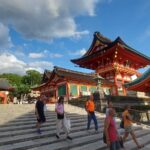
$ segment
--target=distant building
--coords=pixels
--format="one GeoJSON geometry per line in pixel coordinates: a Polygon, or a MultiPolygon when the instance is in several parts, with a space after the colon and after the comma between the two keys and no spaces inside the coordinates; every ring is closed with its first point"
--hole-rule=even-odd
{"type": "Polygon", "coordinates": [[[14,86],[13,88],[6,79],[2,78],[0,78],[0,103],[2,104],[6,104],[8,99],[9,92],[14,90],[14,86]]]}

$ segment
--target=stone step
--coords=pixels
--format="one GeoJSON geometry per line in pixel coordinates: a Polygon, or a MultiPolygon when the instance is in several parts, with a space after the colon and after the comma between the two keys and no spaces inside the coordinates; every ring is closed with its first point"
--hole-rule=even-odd
{"type": "MultiPolygon", "coordinates": [[[[0,137],[1,138],[5,138],[3,137],[18,135],[31,133],[35,133],[35,124],[33,125],[25,128],[23,127],[19,128],[15,128],[15,130],[12,130],[12,128],[7,130],[3,130],[3,132],[1,132],[0,137]]],[[[73,121],[71,119],[72,127],[70,128],[79,127],[86,126],[86,122],[82,120],[82,121],[77,120],[73,121]]],[[[52,123],[50,124],[46,124],[48,125],[43,124],[42,129],[44,131],[54,130],[56,129],[56,125],[55,121],[52,125],[52,123]]],[[[99,121],[98,123],[100,127],[103,127],[99,121]]]]}
{"type": "Polygon", "coordinates": [[[97,140],[99,141],[96,141],[92,143],[90,142],[91,143],[86,143],[86,144],[81,146],[77,146],[73,148],[69,149],[72,150],[92,150],[96,149],[94,150],[101,149],[102,150],[103,147],[106,147],[106,143],[105,145],[102,140],[97,140]]]}
{"type": "MultiPolygon", "coordinates": [[[[147,134],[143,137],[145,138],[137,136],[137,139],[140,144],[144,144],[145,145],[150,144],[150,134],[147,134]]],[[[133,140],[131,140],[125,143],[126,150],[127,149],[131,148],[130,149],[132,150],[136,150],[137,148],[136,144],[133,143],[133,140]]],[[[145,149],[144,147],[143,149],[145,149]]],[[[142,130],[142,132],[143,132],[143,131],[142,130]]]]}
{"type": "Polygon", "coordinates": [[[150,143],[146,145],[145,144],[144,150],[150,150],[150,143]]]}
{"type": "MultiPolygon", "coordinates": [[[[29,134],[27,133],[26,135],[25,133],[18,135],[6,137],[1,138],[0,143],[0,145],[3,145],[9,143],[17,142],[22,141],[26,139],[28,140],[36,138],[39,138],[39,136],[36,132],[30,132],[29,134]]],[[[42,136],[41,134],[40,137],[45,137],[53,135],[56,133],[55,128],[56,130],[56,126],[53,126],[48,128],[50,129],[45,131],[44,128],[42,128],[43,132],[42,136]]],[[[83,130],[86,130],[86,122],[85,124],[81,125],[83,124],[79,124],[76,126],[74,127],[73,125],[71,132],[75,132],[83,130]]],[[[100,124],[99,128],[103,127],[101,125],[100,124]]],[[[94,127],[93,123],[91,126],[92,127],[94,127]]],[[[33,129],[36,131],[35,128],[33,129]]]]}
{"type": "MultiPolygon", "coordinates": [[[[70,136],[74,139],[71,141],[66,139],[66,137],[64,133],[61,134],[60,139],[55,138],[56,130],[56,114],[54,111],[55,105],[48,105],[48,111],[44,112],[46,113],[47,122],[42,125],[42,134],[40,135],[36,133],[36,127],[35,129],[36,120],[34,110],[35,105],[14,105],[8,106],[4,105],[4,109],[1,104],[0,109],[0,119],[1,117],[0,124],[0,150],[61,150],[98,150],[108,149],[106,144],[102,142],[104,118],[106,116],[96,112],[97,120],[98,118],[99,132],[95,133],[93,121],[91,124],[91,129],[88,133],[86,129],[87,123],[87,115],[84,109],[76,107],[69,105],[65,105],[65,109],[67,114],[71,120],[71,131],[70,136]]],[[[147,150],[150,146],[150,128],[143,126],[136,126],[135,124],[134,129],[135,133],[140,143],[145,144],[145,150],[147,150]]],[[[136,149],[136,146],[131,139],[131,137],[129,137],[124,145],[127,147],[126,150],[132,150],[136,149]]],[[[117,119],[118,127],[121,120],[117,119]]],[[[122,136],[122,131],[120,128],[119,130],[122,136]]]]}
{"type": "Polygon", "coordinates": [[[74,138],[72,141],[68,140],[63,139],[65,140],[58,142],[60,143],[53,143],[46,145],[41,146],[29,149],[27,150],[39,150],[43,149],[44,150],[48,150],[50,149],[55,150],[59,149],[64,150],[71,149],[69,148],[79,146],[86,143],[94,142],[95,140],[99,140],[99,134],[95,134],[93,135],[89,135],[82,137],[74,138]]]}
{"type": "MultiPolygon", "coordinates": [[[[91,149],[107,150],[108,149],[106,144],[104,142],[103,144],[102,137],[102,133],[101,136],[100,140],[95,142],[84,145],[70,149],[73,150],[91,150],[89,149],[93,150],[91,149]]],[[[142,138],[146,136],[148,134],[150,134],[150,131],[144,131],[143,133],[143,130],[135,130],[136,136],[138,137],[142,137],[142,138]]],[[[130,140],[131,140],[131,138],[127,139],[130,140]]],[[[126,149],[129,150],[131,149],[126,149]]]]}
{"type": "MultiPolygon", "coordinates": [[[[14,146],[15,145],[15,147],[12,148],[15,149],[22,149],[26,148],[27,150],[27,148],[36,147],[43,145],[50,144],[55,142],[58,143],[58,142],[66,140],[65,136],[63,135],[62,134],[60,139],[56,139],[55,134],[54,135],[46,137],[41,138],[41,135],[40,138],[36,139],[35,137],[35,139],[21,142],[17,142],[17,144],[10,144],[5,145],[1,146],[0,145],[0,149],[4,149],[7,150],[5,149],[9,150],[10,149],[12,145],[14,146]]],[[[89,135],[89,131],[88,133],[86,130],[83,130],[79,131],[73,132],[69,135],[74,138],[78,138],[83,137],[89,135]]],[[[94,129],[91,129],[90,132],[91,135],[96,134],[94,129]]]]}
{"type": "MultiPolygon", "coordinates": [[[[32,138],[31,134],[27,134],[27,135],[26,137],[24,133],[23,136],[18,136],[20,137],[16,136],[10,138],[12,139],[8,139],[8,136],[5,141],[4,138],[2,140],[0,144],[3,145],[16,142],[18,143],[22,141],[23,138],[23,141],[28,140],[34,139],[38,139],[46,137],[53,137],[55,134],[55,130],[49,134],[46,133],[51,131],[49,130],[45,132],[43,132],[43,133],[39,138],[39,135],[35,135],[34,133],[32,138]]],[[[79,133],[82,131],[86,131],[85,128],[86,130],[86,126],[83,126],[83,129],[80,125],[80,128],[79,126],[77,130],[77,128],[73,128],[71,134],[71,135],[74,134],[74,131],[78,137],[79,136],[79,133]]],[[[103,127],[101,127],[100,130],[101,134],[103,130],[103,127]]],[[[92,126],[93,128],[93,125],[92,126]]],[[[81,133],[80,135],[81,136],[81,133]]]]}
{"type": "MultiPolygon", "coordinates": [[[[94,135],[91,136],[91,135],[85,137],[81,137],[73,139],[73,141],[69,143],[65,141],[58,143],[60,144],[55,143],[42,146],[30,149],[31,150],[36,150],[45,149],[43,150],[50,148],[54,149],[53,150],[57,149],[61,149],[60,148],[64,150],[74,148],[74,150],[76,150],[78,148],[81,150],[82,150],[83,146],[82,148],[83,144],[85,147],[85,145],[94,143],[95,141],[99,142],[99,146],[98,148],[98,143],[96,148],[94,147],[90,149],[92,150],[99,149],[101,149],[106,148],[106,144],[102,143],[100,143],[101,140],[102,142],[102,131],[101,133],[94,135]]],[[[90,150],[89,147],[84,148],[87,149],[89,149],[90,150]]],[[[141,136],[140,133],[139,136],[141,136]]]]}
{"type": "MultiPolygon", "coordinates": [[[[19,125],[15,126],[17,125],[8,126],[4,127],[6,126],[0,128],[0,132],[11,131],[9,132],[17,130],[23,130],[28,129],[35,128],[35,126],[36,122],[35,122],[31,124],[26,124],[25,122],[25,125],[19,125]]],[[[73,127],[78,125],[79,124],[86,124],[86,120],[88,119],[80,118],[74,118],[70,117],[71,122],[72,126],[73,127]]],[[[45,123],[41,126],[43,127],[50,126],[55,126],[56,124],[56,119],[54,120],[50,120],[49,122],[49,120],[45,123]]],[[[98,123],[100,124],[104,124],[102,122],[102,120],[98,119],[98,123]]]]}
{"type": "MultiPolygon", "coordinates": [[[[35,124],[36,122],[36,118],[34,117],[35,118],[31,118],[27,120],[13,121],[9,122],[9,123],[4,125],[0,125],[0,127],[4,127],[17,126],[27,125],[31,124],[35,124]]],[[[78,120],[83,121],[87,120],[87,117],[73,116],[69,116],[69,117],[71,120],[72,121],[78,120]]],[[[55,122],[56,122],[56,116],[52,118],[50,118],[46,117],[46,121],[47,119],[46,123],[55,122]]],[[[98,119],[102,121],[104,120],[100,118],[99,118],[98,119]]]]}

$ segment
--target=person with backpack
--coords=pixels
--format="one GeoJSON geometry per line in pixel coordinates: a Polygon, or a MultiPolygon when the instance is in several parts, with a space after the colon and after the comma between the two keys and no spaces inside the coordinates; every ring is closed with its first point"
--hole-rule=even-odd
{"type": "Polygon", "coordinates": [[[56,128],[57,126],[56,131],[56,138],[59,139],[60,137],[60,133],[62,128],[63,128],[67,136],[67,139],[71,140],[73,139],[69,136],[69,132],[66,126],[65,121],[66,117],[65,119],[64,106],[64,97],[62,96],[60,96],[57,103],[56,102],[55,112],[57,113],[57,117],[56,128]]]}
{"type": "Polygon", "coordinates": [[[37,101],[35,105],[35,113],[37,120],[36,126],[37,130],[37,133],[41,134],[41,129],[40,131],[41,125],[41,124],[45,122],[46,120],[44,112],[44,106],[46,102],[44,102],[48,99],[47,98],[45,95],[41,95],[39,99],[37,101]]]}
{"type": "Polygon", "coordinates": [[[126,104],[125,109],[122,115],[123,119],[123,126],[125,130],[124,136],[123,137],[123,141],[125,141],[129,134],[130,134],[133,140],[137,146],[138,149],[140,149],[144,147],[144,145],[140,145],[137,140],[133,129],[132,127],[132,123],[135,121],[133,121],[131,116],[129,112],[130,107],[131,106],[127,105],[126,104]]]}
{"type": "Polygon", "coordinates": [[[108,111],[108,114],[105,119],[104,126],[104,133],[105,137],[104,142],[106,142],[106,143],[110,149],[111,150],[120,150],[121,145],[120,144],[119,139],[120,141],[118,134],[115,121],[114,120],[115,110],[112,108],[111,107],[108,111]]]}
{"type": "Polygon", "coordinates": [[[98,126],[97,119],[95,113],[95,107],[93,94],[91,94],[90,98],[86,101],[85,108],[87,112],[87,121],[88,119],[87,124],[87,130],[91,129],[90,128],[91,120],[93,120],[95,125],[95,129],[96,133],[98,130],[98,126]]]}

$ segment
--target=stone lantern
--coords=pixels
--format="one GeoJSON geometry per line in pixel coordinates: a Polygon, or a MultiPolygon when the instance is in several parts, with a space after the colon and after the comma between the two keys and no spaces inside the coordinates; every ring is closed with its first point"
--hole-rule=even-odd
{"type": "Polygon", "coordinates": [[[97,85],[97,89],[94,93],[93,95],[94,97],[95,102],[98,103],[99,103],[100,106],[99,107],[100,111],[102,111],[102,106],[103,108],[102,104],[102,100],[104,100],[104,93],[102,87],[102,80],[104,80],[104,78],[103,78],[98,74],[96,74],[94,78],[95,82],[96,80],[97,85]]]}

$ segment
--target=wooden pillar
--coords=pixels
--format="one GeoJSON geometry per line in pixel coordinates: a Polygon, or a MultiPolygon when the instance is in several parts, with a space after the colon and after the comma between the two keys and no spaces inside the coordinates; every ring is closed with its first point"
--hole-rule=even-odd
{"type": "Polygon", "coordinates": [[[77,86],[77,97],[80,97],[80,88],[79,90],[80,85],[78,83],[77,86]]]}
{"type": "Polygon", "coordinates": [[[7,104],[7,95],[6,94],[1,92],[0,95],[2,99],[2,104],[7,104]]]}
{"type": "Polygon", "coordinates": [[[70,96],[69,88],[69,84],[70,83],[66,82],[66,96],[68,101],[69,99],[69,94],[70,96]]]}
{"type": "Polygon", "coordinates": [[[123,93],[125,97],[127,93],[126,92],[126,88],[124,86],[124,74],[122,77],[122,83],[123,93]]]}
{"type": "Polygon", "coordinates": [[[117,80],[117,74],[115,72],[114,81],[115,87],[116,95],[118,95],[118,91],[117,80]]]}

